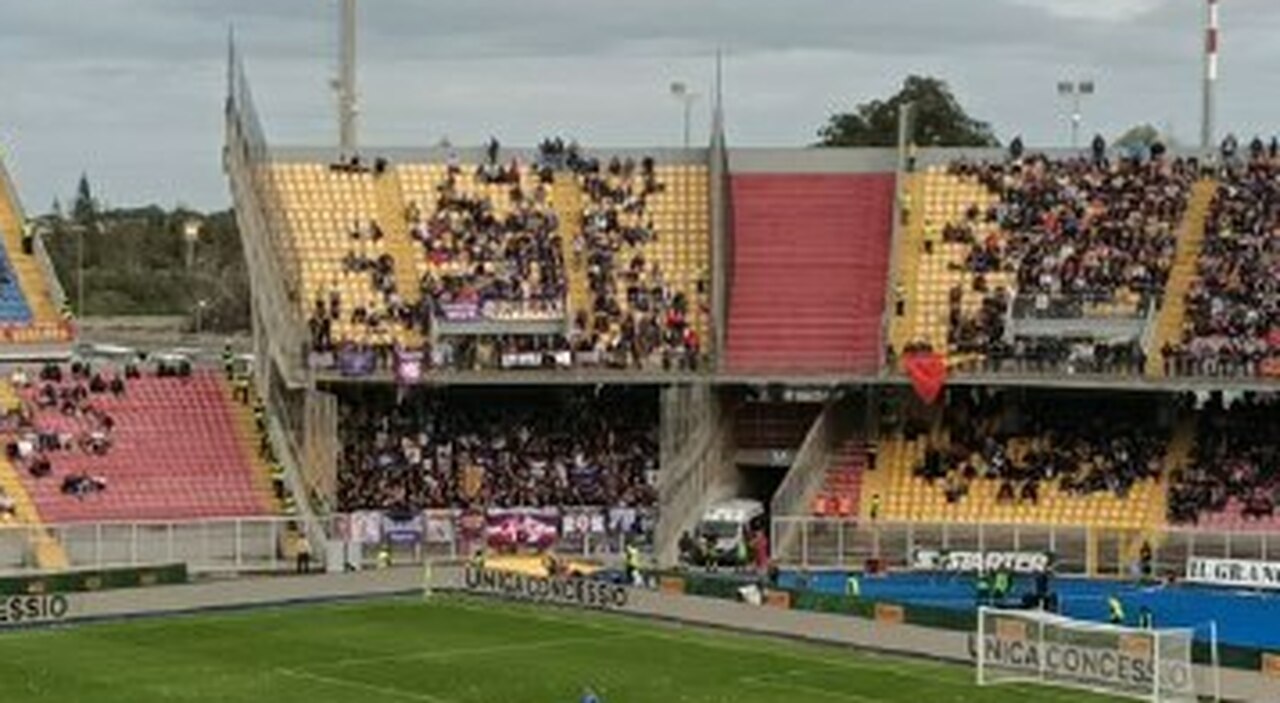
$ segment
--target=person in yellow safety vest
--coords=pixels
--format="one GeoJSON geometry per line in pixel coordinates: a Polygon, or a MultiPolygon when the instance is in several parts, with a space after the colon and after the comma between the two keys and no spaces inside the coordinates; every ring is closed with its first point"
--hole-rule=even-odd
{"type": "Polygon", "coordinates": [[[390,549],[384,542],[379,548],[376,556],[378,569],[388,569],[392,564],[392,558],[390,549]]]}
{"type": "Polygon", "coordinates": [[[483,569],[485,566],[485,554],[483,548],[477,548],[470,557],[469,564],[473,569],[483,569]]]}
{"type": "Polygon", "coordinates": [[[849,597],[860,598],[860,582],[856,575],[851,573],[847,576],[845,584],[845,595],[849,597]]]}
{"type": "Polygon", "coordinates": [[[625,567],[627,582],[633,585],[639,585],[640,571],[640,557],[639,550],[632,544],[628,544],[625,548],[625,567]]]}
{"type": "Polygon", "coordinates": [[[1109,622],[1114,625],[1123,625],[1125,621],[1125,613],[1123,605],[1119,598],[1114,593],[1107,598],[1110,616],[1109,622]]]}
{"type": "Polygon", "coordinates": [[[881,498],[879,492],[872,495],[869,513],[870,519],[873,521],[877,520],[879,516],[881,507],[881,498]]]}

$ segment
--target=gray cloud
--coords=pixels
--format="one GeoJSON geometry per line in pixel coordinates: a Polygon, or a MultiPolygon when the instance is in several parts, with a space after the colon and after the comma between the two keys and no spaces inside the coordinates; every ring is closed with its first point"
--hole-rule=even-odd
{"type": "MultiPolygon", "coordinates": [[[[1114,134],[1139,121],[1172,127],[1183,141],[1193,138],[1198,120],[1202,6],[1179,0],[769,0],[471,0],[455,4],[411,0],[362,1],[361,78],[363,136],[367,143],[421,144],[448,135],[456,141],[478,141],[493,133],[510,142],[530,142],[549,132],[570,132],[589,142],[640,145],[675,142],[680,132],[678,107],[664,94],[671,79],[682,78],[708,93],[713,49],[721,45],[729,51],[726,88],[731,142],[738,144],[804,144],[829,113],[892,90],[906,72],[932,73],[948,79],[972,112],[993,122],[1005,138],[1019,132],[1035,143],[1065,141],[1064,107],[1053,94],[1054,81],[1069,74],[1097,78],[1100,93],[1085,106],[1086,130],[1114,134]]],[[[331,99],[326,84],[333,68],[337,0],[47,0],[3,3],[0,14],[7,40],[0,44],[0,133],[31,209],[43,209],[55,194],[68,193],[83,169],[111,202],[182,201],[201,206],[225,205],[226,191],[219,160],[226,31],[234,23],[271,140],[282,143],[325,143],[334,137],[331,99]]],[[[1224,43],[1221,123],[1243,133],[1272,129],[1277,117],[1273,102],[1259,87],[1273,83],[1269,69],[1279,57],[1280,7],[1272,0],[1234,0],[1223,5],[1224,43]]],[[[705,126],[705,99],[698,120],[705,126]]]]}

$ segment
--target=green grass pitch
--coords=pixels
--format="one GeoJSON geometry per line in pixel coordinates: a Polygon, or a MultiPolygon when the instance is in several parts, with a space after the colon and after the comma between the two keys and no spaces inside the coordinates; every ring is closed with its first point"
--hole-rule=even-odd
{"type": "Polygon", "coordinates": [[[0,631],[0,698],[4,703],[269,701],[279,703],[399,703],[576,703],[586,685],[592,686],[606,703],[747,703],[784,702],[921,703],[1086,702],[1112,699],[1076,692],[1038,687],[975,687],[972,668],[611,616],[490,601],[439,596],[429,604],[408,598],[82,624],[48,629],[0,631]]]}

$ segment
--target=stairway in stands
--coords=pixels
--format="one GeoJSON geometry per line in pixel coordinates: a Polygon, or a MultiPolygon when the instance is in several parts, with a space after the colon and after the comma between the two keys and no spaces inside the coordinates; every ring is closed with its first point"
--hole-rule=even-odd
{"type": "MultiPolygon", "coordinates": [[[[51,453],[54,475],[38,480],[22,472],[19,477],[43,519],[49,523],[119,520],[164,520],[267,515],[274,513],[273,498],[252,453],[237,436],[235,413],[226,400],[225,380],[213,373],[201,372],[187,379],[143,377],[129,382],[127,394],[120,399],[107,394],[94,395],[91,402],[115,419],[114,446],[103,458],[76,451],[51,453]],[[109,484],[105,492],[76,499],[60,492],[63,477],[76,471],[104,477],[109,484]]],[[[52,409],[36,412],[36,426],[75,431],[75,421],[52,409]]]]}
{"type": "Polygon", "coordinates": [[[35,256],[22,253],[22,236],[24,229],[17,193],[11,192],[7,186],[7,179],[0,177],[0,233],[5,251],[22,297],[29,310],[30,319],[26,323],[32,329],[14,332],[13,341],[67,341],[70,337],[70,332],[62,323],[61,313],[55,305],[52,290],[35,256]]]}
{"type": "MultiPolygon", "coordinates": [[[[419,299],[419,278],[415,261],[422,255],[420,246],[412,239],[406,215],[407,203],[398,169],[388,167],[382,174],[375,176],[374,182],[377,210],[377,222],[386,239],[386,251],[394,258],[394,271],[399,294],[405,302],[412,303],[419,299]]],[[[420,330],[406,331],[403,341],[412,348],[421,345],[420,330]]]]}
{"type": "MultiPolygon", "coordinates": [[[[0,527],[26,526],[29,530],[21,541],[22,546],[34,554],[37,567],[41,569],[55,570],[67,568],[69,560],[62,546],[47,530],[36,506],[21,479],[18,470],[7,457],[0,455],[0,490],[14,502],[15,513],[10,524],[0,518],[0,527]]],[[[18,397],[12,386],[6,381],[0,381],[0,407],[6,410],[17,407],[19,403],[18,397]]],[[[5,536],[12,536],[12,532],[6,531],[5,536]]]]}
{"type": "Polygon", "coordinates": [[[814,502],[813,510],[815,515],[823,517],[859,517],[864,475],[868,474],[869,456],[865,444],[860,440],[850,440],[835,452],[827,468],[823,485],[814,502]]]}
{"type": "Polygon", "coordinates": [[[1198,274],[1197,267],[1204,240],[1207,216],[1218,187],[1217,182],[1211,179],[1202,179],[1193,185],[1187,209],[1178,232],[1175,258],[1164,293],[1163,303],[1156,321],[1156,329],[1148,350],[1146,374],[1153,377],[1163,377],[1165,372],[1161,350],[1167,343],[1176,343],[1181,340],[1186,311],[1186,296],[1198,274]]]}
{"type": "Polygon", "coordinates": [[[894,174],[739,174],[731,178],[733,206],[733,273],[729,304],[727,365],[735,372],[877,373],[882,345],[882,324],[892,222],[894,174]]]}
{"type": "Polygon", "coordinates": [[[900,353],[911,342],[917,338],[915,327],[912,323],[917,299],[916,283],[918,279],[923,247],[925,214],[924,209],[924,175],[917,173],[903,176],[901,186],[907,218],[905,225],[899,230],[896,270],[890,272],[894,293],[885,304],[891,308],[890,315],[889,342],[895,351],[900,353]],[[904,315],[896,315],[896,306],[901,301],[904,315]]]}
{"type": "Polygon", "coordinates": [[[567,280],[566,310],[571,321],[581,312],[586,312],[589,330],[591,325],[592,305],[587,272],[586,252],[575,255],[575,240],[580,236],[582,229],[582,216],[584,207],[582,191],[576,179],[570,173],[559,174],[553,184],[551,191],[551,202],[558,218],[562,252],[567,280]]]}

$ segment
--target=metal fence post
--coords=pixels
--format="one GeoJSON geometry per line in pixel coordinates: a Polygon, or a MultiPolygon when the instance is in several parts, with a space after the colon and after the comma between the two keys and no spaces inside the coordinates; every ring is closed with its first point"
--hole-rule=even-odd
{"type": "Polygon", "coordinates": [[[242,545],[241,520],[237,518],[234,522],[234,544],[235,566],[238,572],[242,565],[242,545]]]}
{"type": "Polygon", "coordinates": [[[277,520],[273,519],[269,522],[270,528],[270,539],[271,569],[273,572],[280,570],[280,551],[279,524],[277,520]]]}
{"type": "Polygon", "coordinates": [[[102,523],[95,523],[94,550],[94,566],[100,568],[102,565],[102,523]]]}
{"type": "Polygon", "coordinates": [[[172,564],[175,561],[174,538],[175,523],[171,522],[167,524],[167,561],[172,564]]]}
{"type": "Polygon", "coordinates": [[[131,523],[130,538],[129,561],[130,565],[137,565],[138,561],[137,557],[138,525],[135,521],[135,523],[131,523]]]}
{"type": "Polygon", "coordinates": [[[804,568],[808,567],[809,560],[808,549],[808,523],[806,519],[805,521],[800,522],[801,534],[801,563],[804,568]]]}
{"type": "Polygon", "coordinates": [[[849,522],[845,520],[840,520],[836,522],[837,538],[837,565],[843,567],[845,564],[845,529],[849,522]]]}

